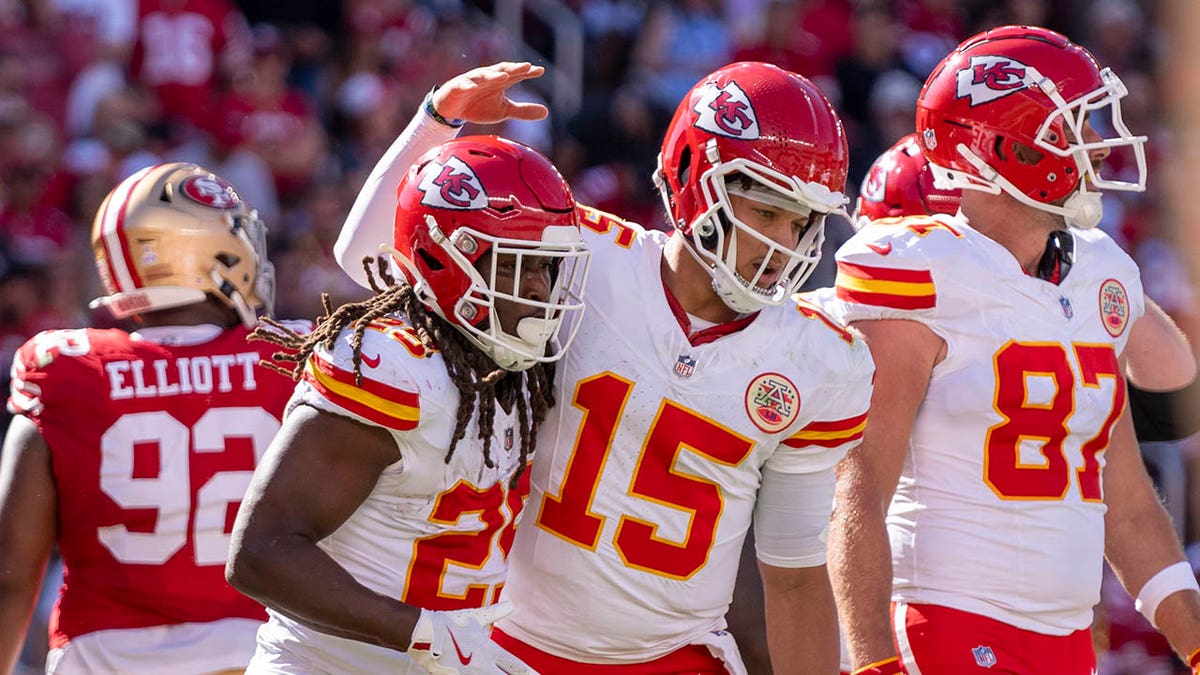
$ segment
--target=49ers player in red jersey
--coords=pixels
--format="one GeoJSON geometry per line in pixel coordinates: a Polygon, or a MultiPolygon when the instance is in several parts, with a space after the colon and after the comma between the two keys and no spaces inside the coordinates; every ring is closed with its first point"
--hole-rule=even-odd
{"type": "Polygon", "coordinates": [[[0,670],[7,671],[16,660],[50,551],[57,542],[65,567],[64,582],[51,621],[47,672],[208,673],[243,669],[253,654],[256,628],[265,619],[264,609],[226,584],[223,574],[233,517],[256,463],[275,434],[293,382],[257,364],[275,347],[245,341],[260,312],[271,310],[274,272],[266,258],[264,224],[227,182],[196,165],[175,163],[146,168],[117,185],[97,212],[92,238],[95,258],[107,295],[93,302],[137,323],[138,331],[87,329],[45,331],[23,344],[14,360],[9,408],[15,414],[0,456],[0,631],[0,670]]]}

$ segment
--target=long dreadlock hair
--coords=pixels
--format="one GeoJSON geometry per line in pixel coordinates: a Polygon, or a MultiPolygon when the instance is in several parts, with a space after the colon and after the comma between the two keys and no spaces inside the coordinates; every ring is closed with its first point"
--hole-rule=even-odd
{"type": "Polygon", "coordinates": [[[319,344],[332,351],[338,337],[347,326],[352,327],[353,370],[357,384],[361,385],[362,338],[372,322],[391,313],[403,313],[425,347],[431,351],[440,351],[452,381],[460,393],[455,428],[444,461],[449,464],[473,414],[478,412],[478,426],[485,463],[489,467],[496,466],[490,453],[497,399],[515,395],[521,438],[519,464],[509,485],[514,489],[536,447],[536,432],[555,400],[553,387],[554,371],[552,363],[538,363],[524,372],[510,372],[497,367],[494,361],[473,345],[446,320],[426,308],[406,279],[394,279],[388,269],[384,257],[363,257],[362,263],[374,295],[365,301],[346,303],[332,310],[327,294],[321,295],[325,315],[317,319],[313,332],[302,335],[269,318],[260,319],[266,326],[258,326],[248,339],[270,342],[283,348],[261,365],[298,380],[305,365],[319,344]],[[378,270],[371,270],[374,261],[378,270]]]}

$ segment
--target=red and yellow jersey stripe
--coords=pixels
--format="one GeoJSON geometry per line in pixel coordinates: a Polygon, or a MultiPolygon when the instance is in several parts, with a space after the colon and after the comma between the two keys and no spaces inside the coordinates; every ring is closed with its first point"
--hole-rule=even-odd
{"type": "Polygon", "coordinates": [[[831,421],[818,421],[810,423],[792,436],[784,440],[784,445],[794,448],[813,447],[835,448],[844,444],[860,440],[863,434],[868,414],[865,412],[860,415],[846,419],[831,421]]]}
{"type": "Polygon", "coordinates": [[[418,425],[420,418],[420,398],[418,393],[398,389],[364,377],[361,384],[356,384],[353,372],[342,369],[314,354],[305,366],[304,379],[312,385],[314,389],[331,402],[350,412],[386,428],[400,430],[411,430],[418,425]]]}
{"type": "Polygon", "coordinates": [[[909,310],[932,308],[936,306],[936,288],[930,271],[880,267],[837,261],[838,270],[835,284],[837,297],[844,301],[861,304],[909,310]]]}

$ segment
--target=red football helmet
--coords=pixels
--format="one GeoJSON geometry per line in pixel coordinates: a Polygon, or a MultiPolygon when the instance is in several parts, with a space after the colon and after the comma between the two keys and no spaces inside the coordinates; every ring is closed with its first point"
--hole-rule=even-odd
{"type": "Polygon", "coordinates": [[[583,289],[590,255],[582,241],[574,200],[567,184],[549,160],[524,145],[494,136],[468,136],[445,143],[417,160],[400,184],[394,227],[394,255],[424,304],[449,322],[503,369],[516,371],[560,358],[576,332],[583,309],[583,289]],[[521,298],[522,268],[550,264],[553,286],[547,299],[521,298]],[[506,332],[493,314],[496,299],[510,301],[526,308],[529,314],[519,321],[515,335],[506,332]],[[496,288],[496,272],[502,263],[515,262],[512,291],[496,288]],[[490,255],[490,278],[484,278],[475,264],[490,255]],[[570,318],[567,329],[560,331],[563,321],[570,318]]]}
{"type": "Polygon", "coordinates": [[[1101,70],[1091,54],[1062,35],[1043,28],[1010,26],[987,31],[966,40],[933,70],[919,96],[916,121],[923,151],[942,185],[998,193],[1002,190],[1027,205],[1063,216],[1069,226],[1093,227],[1101,216],[1100,193],[1087,189],[1144,190],[1146,177],[1144,136],[1132,136],[1122,120],[1120,101],[1128,92],[1119,78],[1108,68],[1101,70]],[[1122,147],[1132,153],[1140,176],[1133,182],[1105,178],[1091,166],[1091,152],[1122,147]],[[1084,134],[1090,113],[1104,109],[1116,137],[1096,138],[1094,133],[1084,134]]]}
{"type": "Polygon", "coordinates": [[[806,78],[766,63],[744,62],[727,66],[702,79],[680,103],[664,138],[655,179],[673,226],[691,240],[688,248],[711,272],[714,288],[728,307],[744,313],[772,304],[782,304],[809,276],[819,260],[826,214],[842,211],[848,199],[843,195],[848,165],[848,147],[842,123],[823,93],[806,78]],[[733,216],[728,196],[731,190],[748,198],[809,216],[812,222],[794,249],[782,248],[733,216]],[[768,245],[768,252],[753,278],[745,279],[735,270],[737,239],[734,230],[768,245]],[[770,289],[758,288],[757,281],[778,253],[786,262],[778,280],[770,289]],[[749,178],[749,190],[745,181],[726,182],[737,175],[749,178]]]}
{"type": "Polygon", "coordinates": [[[928,161],[922,153],[915,133],[905,136],[878,157],[868,170],[857,200],[853,221],[855,229],[860,229],[871,221],[882,218],[916,215],[953,214],[957,212],[961,194],[961,190],[937,188],[928,161]]]}
{"type": "Polygon", "coordinates": [[[260,219],[227,182],[196,164],[169,163],[145,168],[122,181],[108,194],[95,215],[92,237],[93,254],[106,295],[91,302],[92,307],[106,306],[117,318],[202,302],[210,297],[235,310],[244,326],[255,326],[258,312],[271,313],[274,297],[274,269],[266,254],[266,228],[260,219]]]}

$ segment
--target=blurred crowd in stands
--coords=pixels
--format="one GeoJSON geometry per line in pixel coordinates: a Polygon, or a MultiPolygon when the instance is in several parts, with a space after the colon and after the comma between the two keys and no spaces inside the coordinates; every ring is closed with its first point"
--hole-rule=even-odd
{"type": "MultiPolygon", "coordinates": [[[[88,244],[92,216],[111,186],[143,166],[167,160],[197,161],[231,181],[269,224],[271,255],[279,275],[278,316],[311,318],[321,313],[320,292],[329,291],[334,305],[362,295],[330,255],[341,224],[365,176],[433,85],[476,65],[554,53],[556,35],[543,21],[527,15],[521,33],[531,52],[521,51],[495,17],[503,11],[499,0],[0,0],[0,366],[6,374],[13,349],[41,329],[103,324],[107,318],[87,311],[87,301],[99,293],[88,244]]],[[[650,179],[663,130],[678,101],[700,76],[732,60],[767,60],[815,79],[842,113],[851,145],[851,194],[878,153],[913,129],[916,96],[929,70],[960,40],[984,28],[1009,23],[1038,24],[1064,32],[1117,72],[1131,91],[1123,106],[1131,130],[1149,135],[1150,187],[1145,193],[1108,193],[1102,226],[1140,262],[1147,293],[1179,320],[1195,306],[1186,268],[1170,239],[1161,185],[1154,176],[1173,143],[1157,87],[1167,54],[1157,3],[1140,0],[560,0],[581,22],[584,36],[583,87],[579,110],[540,121],[479,130],[514,137],[552,156],[581,201],[662,227],[661,205],[650,179]]],[[[1100,632],[1117,648],[1169,650],[1140,636],[1132,607],[1127,618],[1116,611],[1103,615],[1117,629],[1100,632]]],[[[1200,530],[1184,483],[1168,490],[1169,505],[1192,542],[1200,530]]],[[[830,222],[826,260],[808,285],[832,283],[831,252],[851,234],[849,222],[830,222]]],[[[1152,673],[1141,656],[1107,658],[1104,673],[1152,673]]],[[[1181,478],[1191,464],[1186,444],[1167,474],[1181,478]]],[[[530,86],[518,98],[550,100],[549,91],[530,86]]]]}

